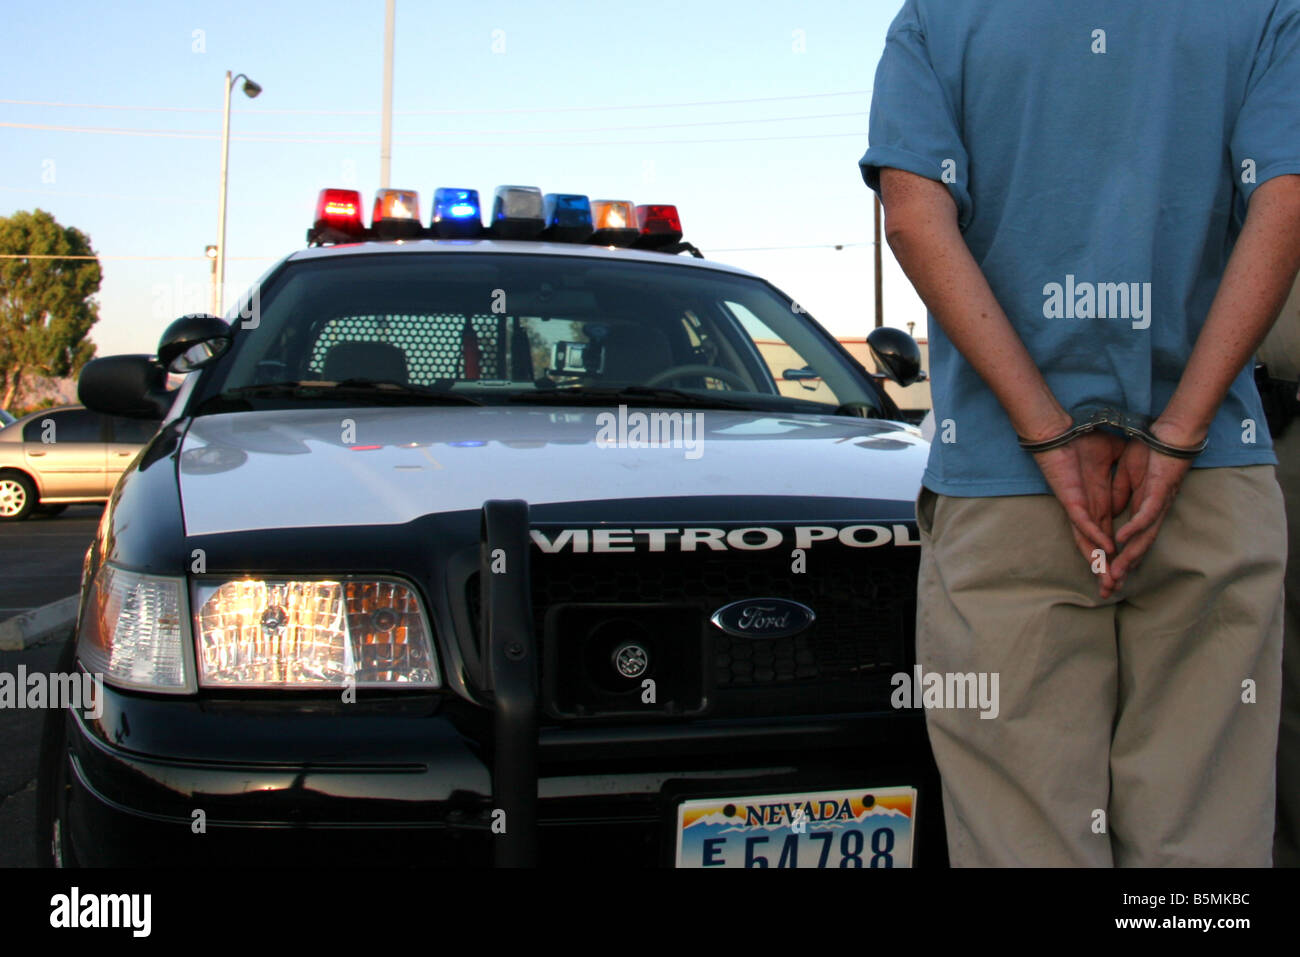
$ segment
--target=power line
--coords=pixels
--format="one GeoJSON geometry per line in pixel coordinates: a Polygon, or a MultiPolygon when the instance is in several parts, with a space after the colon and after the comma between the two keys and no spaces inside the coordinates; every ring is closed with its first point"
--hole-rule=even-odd
{"type": "Polygon", "coordinates": [[[408,142],[399,138],[398,142],[410,148],[425,147],[470,146],[491,147],[510,146],[531,147],[610,147],[662,145],[738,144],[742,143],[826,139],[851,137],[865,140],[866,129],[860,131],[837,133],[816,133],[745,137],[731,137],[696,139],[606,140],[566,141],[456,141],[452,143],[421,141],[408,142]]]}
{"type": "Polygon", "coordinates": [[[872,89],[765,97],[640,104],[627,104],[608,106],[527,107],[520,108],[417,110],[395,111],[395,115],[409,115],[413,116],[438,115],[521,114],[576,112],[614,112],[644,109],[671,109],[726,105],[733,105],[869,95],[872,89]]]}
{"type": "Polygon", "coordinates": [[[0,122],[0,127],[6,128],[45,131],[98,134],[109,135],[150,136],[168,138],[214,139],[220,136],[216,133],[206,133],[200,134],[195,131],[170,131],[155,129],[142,129],[99,127],[81,127],[45,124],[33,124],[6,122],[0,122]]]}
{"type": "MultiPolygon", "coordinates": [[[[614,132],[779,123],[826,119],[861,119],[869,115],[864,111],[816,114],[678,123],[543,129],[513,128],[474,130],[404,131],[402,137],[454,137],[484,135],[536,134],[546,135],[575,133],[614,132]]],[[[155,128],[74,127],[48,124],[27,124],[0,122],[1,127],[67,132],[89,132],[120,135],[154,135],[178,138],[188,137],[212,139],[216,132],[209,130],[170,130],[155,128]]],[[[258,131],[245,134],[235,134],[234,138],[269,139],[308,137],[327,137],[333,139],[343,137],[362,137],[368,142],[375,135],[367,131],[258,131]]]]}
{"type": "MultiPolygon", "coordinates": [[[[538,147],[543,146],[564,146],[694,145],[699,144],[802,140],[866,136],[864,130],[856,132],[793,134],[771,136],[694,139],[562,141],[515,140],[455,141],[454,145],[491,147],[512,146],[538,147]]],[[[0,128],[24,129],[41,131],[201,140],[219,140],[219,133],[200,133],[196,131],[167,131],[163,130],[101,127],[76,127],[55,125],[0,122],[0,128]]],[[[377,135],[361,139],[348,139],[349,134],[296,137],[291,135],[233,134],[230,139],[243,142],[294,143],[328,145],[372,145],[378,140],[377,135]]],[[[448,143],[409,141],[403,137],[397,137],[397,142],[410,147],[452,145],[448,143]]],[[[476,135],[472,131],[464,135],[476,135]]]]}
{"type": "MultiPolygon", "coordinates": [[[[871,93],[870,89],[765,97],[604,106],[527,107],[484,109],[395,110],[394,115],[410,116],[561,113],[566,112],[615,112],[644,109],[668,109],[787,101],[867,95],[871,93]]],[[[147,112],[219,113],[220,109],[212,108],[78,103],[14,99],[0,99],[0,104],[29,106],[147,112]]],[[[379,111],[367,110],[286,109],[237,109],[238,114],[334,115],[377,116],[379,111]]]]}
{"type": "MultiPolygon", "coordinates": [[[[189,256],[168,256],[146,255],[140,256],[118,255],[70,255],[48,254],[23,254],[0,254],[0,259],[11,260],[17,259],[32,260],[71,260],[120,261],[210,261],[208,257],[203,255],[189,256]]],[[[265,261],[279,259],[283,256],[249,256],[235,257],[227,257],[227,261],[265,261]]]]}
{"type": "MultiPolygon", "coordinates": [[[[148,128],[83,127],[46,124],[32,124],[0,122],[0,128],[5,128],[55,132],[200,140],[218,140],[221,133],[189,130],[167,130],[148,128]]],[[[291,138],[289,134],[282,135],[248,134],[233,134],[231,140],[280,143],[371,144],[377,137],[355,140],[342,139],[329,134],[317,134],[313,136],[291,138]]],[[[354,134],[340,134],[345,136],[354,134]]]]}
{"type": "MultiPolygon", "coordinates": [[[[125,261],[210,261],[207,256],[199,255],[187,256],[130,255],[70,255],[48,254],[19,254],[0,254],[0,259],[75,260],[125,261]]],[[[708,247],[708,254],[721,253],[764,251],[784,251],[818,249],[829,249],[838,250],[854,247],[869,247],[874,244],[870,242],[846,242],[799,245],[784,245],[757,247],[708,247]]],[[[240,257],[227,257],[231,261],[266,261],[279,259],[283,256],[244,256],[240,257]]]]}
{"type": "Polygon", "coordinates": [[[874,242],[847,242],[845,243],[833,243],[755,247],[744,247],[722,248],[708,247],[708,254],[728,252],[777,251],[804,250],[809,249],[830,249],[839,250],[852,247],[869,247],[874,246],[874,242]]]}
{"type": "Polygon", "coordinates": [[[4,186],[0,186],[0,191],[52,197],[69,197],[116,200],[136,202],[156,202],[211,205],[215,200],[182,197],[104,193],[73,191],[47,190],[4,186]]]}
{"type": "Polygon", "coordinates": [[[502,135],[524,133],[584,133],[707,127],[799,121],[820,119],[861,118],[868,116],[866,111],[849,112],[727,120],[717,120],[680,123],[568,128],[541,130],[519,129],[500,129],[457,131],[404,131],[401,136],[445,136],[502,135]]]}

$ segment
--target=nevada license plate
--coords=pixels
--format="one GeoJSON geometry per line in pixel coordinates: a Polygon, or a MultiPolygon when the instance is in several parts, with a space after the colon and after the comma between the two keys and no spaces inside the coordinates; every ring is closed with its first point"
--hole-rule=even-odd
{"type": "Polygon", "coordinates": [[[886,868],[911,866],[916,789],[911,787],[825,791],[685,801],[678,806],[676,833],[676,867],[886,868]]]}

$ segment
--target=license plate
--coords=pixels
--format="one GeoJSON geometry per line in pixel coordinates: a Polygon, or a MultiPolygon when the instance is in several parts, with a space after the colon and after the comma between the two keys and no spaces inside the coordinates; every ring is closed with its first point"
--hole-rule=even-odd
{"type": "Polygon", "coordinates": [[[902,786],[682,801],[677,810],[676,867],[885,868],[911,866],[916,788],[902,786]]]}

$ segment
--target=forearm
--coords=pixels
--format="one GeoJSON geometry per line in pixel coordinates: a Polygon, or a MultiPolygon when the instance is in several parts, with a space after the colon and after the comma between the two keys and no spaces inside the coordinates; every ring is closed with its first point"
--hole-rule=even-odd
{"type": "Polygon", "coordinates": [[[1017,434],[1041,440],[1058,434],[1070,425],[1071,419],[1058,402],[1004,312],[964,240],[957,225],[956,208],[944,185],[900,170],[883,169],[881,179],[888,242],[909,280],[952,344],[983,379],[1007,413],[1017,434]]]}
{"type": "Polygon", "coordinates": [[[1155,426],[1166,441],[1191,446],[1204,438],[1232,382],[1257,351],[1285,302],[1300,265],[1300,175],[1278,177],[1260,185],[1251,199],[1247,217],[1193,351],[1176,390],[1155,426]]]}

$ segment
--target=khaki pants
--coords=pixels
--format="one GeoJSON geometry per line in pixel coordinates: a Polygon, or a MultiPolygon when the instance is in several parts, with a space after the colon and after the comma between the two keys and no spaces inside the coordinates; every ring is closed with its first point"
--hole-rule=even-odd
{"type": "Polygon", "coordinates": [[[1277,765],[1277,828],[1274,847],[1274,862],[1276,866],[1300,867],[1300,421],[1295,421],[1275,444],[1279,460],[1278,479],[1284,494],[1288,516],[1289,553],[1286,580],[1286,597],[1282,710],[1277,765]]]}
{"type": "Polygon", "coordinates": [[[1000,699],[996,718],[986,719],[975,709],[927,708],[928,731],[942,777],[950,855],[953,866],[1266,866],[1271,862],[1279,708],[1285,525],[1282,498],[1272,466],[1190,470],[1155,543],[1118,597],[1100,600],[1094,574],[1076,549],[1063,510],[1052,496],[969,498],[943,496],[923,489],[917,504],[922,547],[918,593],[917,654],[924,672],[998,674],[1000,699]]]}

